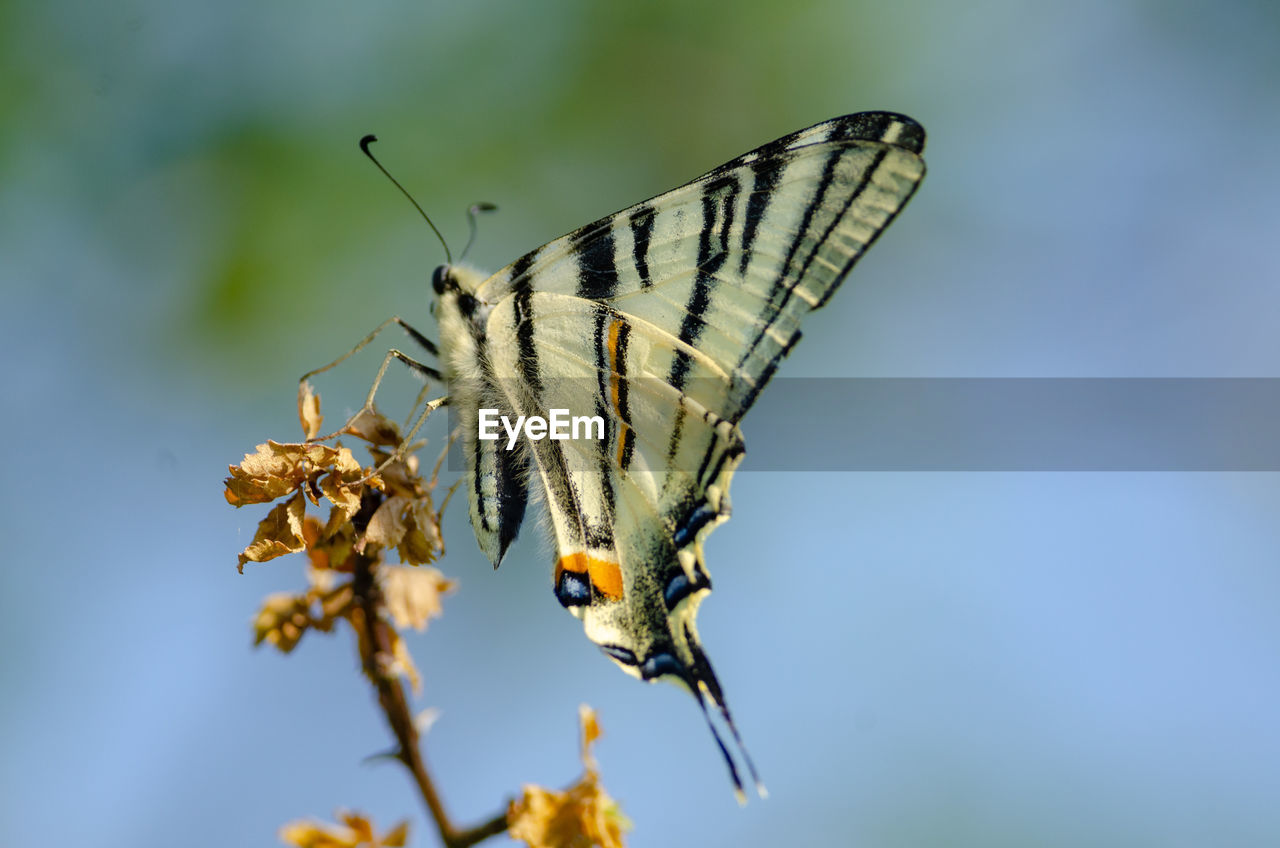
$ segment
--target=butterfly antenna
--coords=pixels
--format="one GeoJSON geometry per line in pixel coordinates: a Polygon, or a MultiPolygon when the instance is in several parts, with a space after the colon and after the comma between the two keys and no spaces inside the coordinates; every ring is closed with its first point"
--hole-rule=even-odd
{"type": "Polygon", "coordinates": [[[469,207],[467,213],[469,228],[469,238],[459,258],[460,262],[465,260],[476,239],[478,230],[477,221],[478,213],[496,211],[498,207],[492,203],[484,202],[479,202],[469,207]]]}
{"type": "Polygon", "coordinates": [[[439,230],[427,214],[412,196],[381,164],[369,149],[369,145],[377,140],[376,135],[367,134],[360,140],[359,145],[362,151],[414,206],[438,238],[445,251],[447,264],[452,265],[453,261],[448,245],[439,230]]]}

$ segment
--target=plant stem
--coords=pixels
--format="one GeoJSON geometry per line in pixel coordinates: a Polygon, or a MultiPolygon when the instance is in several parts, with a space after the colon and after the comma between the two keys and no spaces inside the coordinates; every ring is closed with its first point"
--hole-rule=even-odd
{"type": "Polygon", "coordinates": [[[507,830],[505,811],[476,826],[460,830],[450,821],[421,751],[419,735],[402,682],[386,667],[393,652],[390,626],[382,612],[384,605],[382,594],[374,577],[375,560],[360,554],[354,554],[355,562],[353,585],[355,599],[362,616],[351,618],[356,627],[363,670],[376,689],[380,706],[397,741],[396,757],[409,771],[446,848],[466,848],[507,830]]]}

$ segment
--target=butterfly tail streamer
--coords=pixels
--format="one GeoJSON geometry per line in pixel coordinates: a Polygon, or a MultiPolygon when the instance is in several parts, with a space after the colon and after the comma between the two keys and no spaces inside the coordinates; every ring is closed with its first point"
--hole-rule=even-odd
{"type": "MultiPolygon", "coordinates": [[[[745,803],[746,798],[738,770],[716,728],[705,702],[710,699],[731,734],[759,797],[766,800],[768,791],[761,779],[733,719],[722,689],[709,661],[696,639],[690,638],[689,644],[693,657],[692,677],[694,685],[690,687],[727,762],[735,788],[735,796],[740,803],[745,803]]],[[[686,638],[693,636],[686,628],[686,638]]]]}
{"type": "Polygon", "coordinates": [[[726,702],[722,699],[714,701],[718,710],[730,731],[741,754],[759,797],[766,800],[769,793],[759,776],[753,761],[732,718],[726,702]]]}
{"type": "MultiPolygon", "coordinates": [[[[729,770],[735,798],[740,805],[745,805],[747,800],[740,774],[736,764],[714,723],[706,704],[707,697],[701,688],[693,688],[693,692],[706,721],[708,727],[722,755],[729,770]]],[[[741,748],[741,744],[739,739],[739,748],[750,765],[750,758],[745,756],[745,750],[741,748]]],[[[722,707],[717,702],[717,708],[722,707]]],[[[754,777],[754,768],[752,772],[754,777]]]]}

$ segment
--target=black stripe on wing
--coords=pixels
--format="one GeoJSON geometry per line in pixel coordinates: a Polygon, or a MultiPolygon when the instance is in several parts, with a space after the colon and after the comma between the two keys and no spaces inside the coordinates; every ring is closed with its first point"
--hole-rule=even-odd
{"type": "MultiPolygon", "coordinates": [[[[842,148],[834,148],[829,154],[812,200],[807,205],[800,224],[788,249],[781,274],[775,282],[767,301],[765,313],[761,315],[760,327],[752,341],[744,350],[737,367],[741,370],[751,358],[773,324],[774,320],[787,306],[797,288],[801,286],[815,257],[852,206],[863,193],[888,153],[883,149],[875,156],[871,165],[863,171],[859,184],[846,198],[839,214],[833,216],[821,234],[815,237],[810,233],[814,215],[824,202],[845,152],[842,148]],[[812,246],[804,257],[798,269],[792,272],[799,250],[808,239],[812,246]]],[[[843,272],[836,278],[830,290],[837,289],[854,262],[850,261],[843,272]]],[[[856,260],[865,250],[865,246],[852,254],[852,260],[856,260]]],[[[764,385],[759,380],[753,398],[764,385]]]]}
{"type": "Polygon", "coordinates": [[[633,258],[642,287],[646,289],[652,286],[648,263],[649,248],[654,226],[655,214],[654,208],[648,204],[642,204],[635,208],[629,217],[629,223],[633,240],[633,258]]]}
{"type": "MultiPolygon", "coordinates": [[[[519,533],[527,507],[530,470],[529,457],[522,445],[513,450],[499,450],[497,441],[476,440],[470,466],[473,496],[471,500],[473,522],[478,521],[477,534],[496,534],[498,546],[495,552],[483,544],[496,569],[519,533]],[[486,492],[485,481],[491,478],[493,483],[492,498],[486,492]]],[[[481,407],[506,409],[495,390],[496,378],[492,371],[487,350],[488,340],[483,332],[473,332],[473,340],[476,346],[475,358],[483,370],[485,386],[481,407]]]]}
{"type": "MultiPolygon", "coordinates": [[[[732,233],[735,208],[741,184],[735,174],[722,178],[706,186],[701,196],[702,224],[699,236],[695,281],[684,309],[684,316],[676,338],[694,348],[705,324],[705,314],[710,304],[713,291],[719,280],[717,275],[728,255],[730,238],[732,233]]],[[[669,381],[675,388],[682,388],[690,363],[688,352],[680,349],[672,364],[669,381]]]]}
{"type": "Polygon", "coordinates": [[[624,471],[630,468],[635,445],[635,434],[632,424],[630,408],[630,383],[627,373],[627,358],[631,329],[629,322],[622,320],[610,325],[617,327],[617,336],[613,353],[612,374],[612,384],[615,394],[617,412],[622,422],[621,444],[618,466],[624,471]]]}
{"type": "Polygon", "coordinates": [[[777,185],[782,170],[768,159],[760,159],[750,165],[752,176],[752,188],[748,198],[743,224],[742,249],[739,265],[739,275],[744,276],[750,263],[752,251],[759,228],[760,223],[764,216],[777,185]]]}
{"type": "MultiPolygon", "coordinates": [[[[720,279],[717,275],[728,256],[730,238],[732,234],[734,213],[740,189],[740,181],[735,173],[717,179],[705,187],[701,196],[702,224],[699,236],[695,281],[685,307],[685,312],[677,338],[691,347],[695,346],[705,324],[704,316],[710,304],[714,288],[720,279]]],[[[668,381],[675,389],[683,389],[691,362],[689,353],[684,348],[678,349],[672,363],[668,381]]],[[[669,441],[668,459],[677,457],[684,420],[682,411],[677,418],[669,441]]]]}
{"type": "Polygon", "coordinates": [[[531,288],[525,287],[514,295],[514,305],[517,343],[519,351],[522,376],[533,393],[540,396],[542,392],[542,383],[539,370],[538,353],[534,335],[534,323],[532,319],[532,310],[530,301],[533,293],[531,288]]]}
{"type": "Polygon", "coordinates": [[[499,549],[498,562],[502,560],[506,552],[517,536],[523,521],[528,502],[528,481],[530,470],[528,453],[523,450],[497,450],[495,441],[494,457],[496,461],[496,486],[499,549]]]}
{"type": "Polygon", "coordinates": [[[578,265],[578,276],[577,293],[579,297],[594,300],[605,300],[613,297],[617,290],[619,282],[613,228],[609,226],[582,241],[577,255],[578,265]]]}
{"type": "MultiPolygon", "coordinates": [[[[603,305],[596,305],[594,320],[594,339],[596,355],[597,389],[593,413],[604,421],[603,445],[612,444],[615,420],[608,406],[608,401],[612,391],[609,376],[611,372],[611,354],[608,337],[613,311],[603,305]]],[[[596,451],[602,492],[605,502],[604,525],[613,527],[616,506],[609,452],[602,449],[596,451]]]]}

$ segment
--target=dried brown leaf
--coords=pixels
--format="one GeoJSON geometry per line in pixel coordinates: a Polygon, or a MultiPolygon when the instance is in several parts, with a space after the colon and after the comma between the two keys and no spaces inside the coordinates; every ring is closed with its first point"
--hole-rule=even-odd
{"type": "Polygon", "coordinates": [[[372,842],[375,838],[375,833],[372,822],[362,814],[350,811],[339,811],[339,820],[355,834],[362,843],[372,842]]]}
{"type": "Polygon", "coordinates": [[[438,570],[430,567],[384,566],[378,570],[387,608],[397,628],[411,627],[420,632],[425,630],[430,619],[442,615],[440,596],[456,589],[456,582],[447,578],[438,570]]]}
{"type": "Polygon", "coordinates": [[[408,529],[404,521],[403,515],[408,505],[408,498],[396,495],[388,498],[380,505],[369,520],[365,533],[356,545],[357,552],[364,552],[367,545],[372,544],[385,548],[395,547],[408,529]]]}
{"type": "Polygon", "coordinates": [[[255,645],[260,645],[265,641],[284,653],[291,652],[307,629],[311,626],[310,605],[308,598],[304,595],[294,595],[290,593],[278,593],[267,596],[254,619],[255,645]]]}
{"type": "Polygon", "coordinates": [[[340,825],[312,820],[291,822],[280,829],[279,835],[280,841],[298,848],[402,848],[406,843],[408,831],[408,822],[404,820],[378,838],[371,819],[359,813],[339,811],[340,825]]]}
{"type": "Polygon", "coordinates": [[[347,448],[318,444],[280,443],[269,441],[257,446],[255,453],[246,455],[239,466],[229,466],[231,476],[225,479],[226,490],[224,494],[228,502],[235,506],[268,502],[283,496],[301,486],[318,471],[331,470],[340,473],[356,472],[358,478],[361,467],[347,448]]]}
{"type": "MultiPolygon", "coordinates": [[[[353,585],[348,581],[326,591],[317,594],[320,605],[321,615],[319,619],[313,622],[313,626],[317,629],[328,632],[336,621],[343,618],[349,618],[355,602],[353,585]]],[[[325,572],[331,574],[334,572],[325,572]]]]}
{"type": "Polygon", "coordinates": [[[230,477],[224,480],[225,489],[224,496],[227,502],[237,507],[255,503],[266,503],[288,494],[299,486],[305,476],[285,473],[277,474],[262,471],[261,455],[268,445],[259,445],[257,454],[246,454],[240,466],[229,466],[230,477]]]}
{"type": "Polygon", "coordinates": [[[312,568],[328,568],[327,561],[318,566],[315,561],[315,557],[311,556],[311,551],[321,545],[321,539],[325,537],[326,525],[322,524],[317,518],[308,515],[304,518],[303,527],[303,534],[305,545],[312,560],[312,568]]]}
{"type": "Polygon", "coordinates": [[[522,797],[509,805],[507,817],[510,837],[522,840],[532,848],[624,848],[623,835],[632,826],[614,800],[605,791],[600,782],[596,764],[590,749],[601,733],[594,711],[584,705],[579,710],[584,775],[576,785],[563,792],[532,785],[523,786],[522,797]]]}
{"type": "Polygon", "coordinates": [[[385,418],[376,408],[363,410],[346,426],[342,432],[353,435],[375,446],[397,447],[402,441],[398,425],[385,418]]]}
{"type": "Polygon", "coordinates": [[[625,848],[623,836],[631,824],[621,812],[616,802],[605,792],[596,775],[588,774],[567,791],[562,792],[532,785],[522,786],[523,796],[509,805],[507,817],[510,838],[524,841],[531,848],[625,848]]]}
{"type": "MultiPolygon", "coordinates": [[[[319,479],[318,488],[333,505],[340,515],[340,522],[349,521],[359,511],[364,484],[357,485],[355,481],[360,478],[360,469],[353,473],[330,472],[319,479]]],[[[381,481],[376,475],[367,482],[376,488],[381,481]]],[[[331,522],[335,519],[331,515],[331,522]]]]}
{"type": "MultiPolygon", "coordinates": [[[[392,463],[380,472],[385,483],[385,489],[389,494],[400,495],[411,498],[417,498],[427,494],[424,482],[419,475],[420,462],[416,454],[410,454],[392,463]]],[[[371,447],[370,451],[374,467],[380,467],[394,454],[390,452],[371,447]]]]}
{"type": "Polygon", "coordinates": [[[307,449],[306,456],[313,466],[329,470],[335,473],[346,474],[362,475],[363,469],[350,450],[342,445],[329,445],[312,443],[301,446],[307,449]]]}
{"type": "Polygon", "coordinates": [[[305,546],[303,535],[304,502],[301,491],[287,502],[277,505],[259,524],[252,542],[238,557],[238,568],[242,573],[245,562],[263,562],[285,554],[302,550],[305,546]]]}
{"type": "Polygon", "coordinates": [[[440,519],[439,513],[433,508],[430,497],[425,495],[412,500],[406,514],[407,530],[397,547],[401,561],[413,565],[423,565],[434,561],[443,552],[443,541],[439,525],[440,519]]]}
{"type": "Polygon", "coordinates": [[[312,568],[318,570],[331,570],[345,572],[350,572],[352,568],[351,558],[355,540],[355,527],[348,522],[334,522],[334,517],[331,513],[329,525],[317,536],[315,541],[309,542],[307,552],[312,568]]]}
{"type": "MultiPolygon", "coordinates": [[[[441,553],[443,546],[439,525],[439,515],[432,505],[431,499],[416,477],[412,488],[419,493],[412,497],[402,494],[394,494],[388,497],[373,514],[363,535],[358,540],[354,550],[367,554],[370,544],[385,549],[396,548],[403,563],[418,565],[433,562],[441,553]]],[[[392,473],[386,478],[392,491],[405,491],[404,487],[394,483],[399,475],[392,473]]],[[[389,470],[404,467],[396,462],[389,470]]]]}
{"type": "Polygon", "coordinates": [[[304,434],[304,440],[309,440],[315,437],[320,433],[323,422],[323,417],[320,412],[320,399],[309,382],[304,380],[300,382],[298,396],[298,411],[300,423],[304,434]]]}
{"type": "Polygon", "coordinates": [[[579,719],[581,735],[580,740],[580,753],[584,768],[588,771],[593,772],[597,770],[598,766],[591,749],[594,744],[602,735],[602,731],[599,725],[596,712],[589,706],[582,703],[579,707],[579,719]]]}
{"type": "Polygon", "coordinates": [[[335,506],[331,506],[329,516],[326,522],[318,532],[314,541],[309,540],[308,545],[309,549],[323,543],[327,543],[338,535],[340,530],[349,530],[353,532],[354,528],[349,526],[350,517],[346,513],[345,509],[335,506]]]}
{"type": "Polygon", "coordinates": [[[408,821],[404,820],[390,830],[383,834],[380,840],[380,845],[386,848],[402,848],[407,844],[408,828],[408,821]]]}

